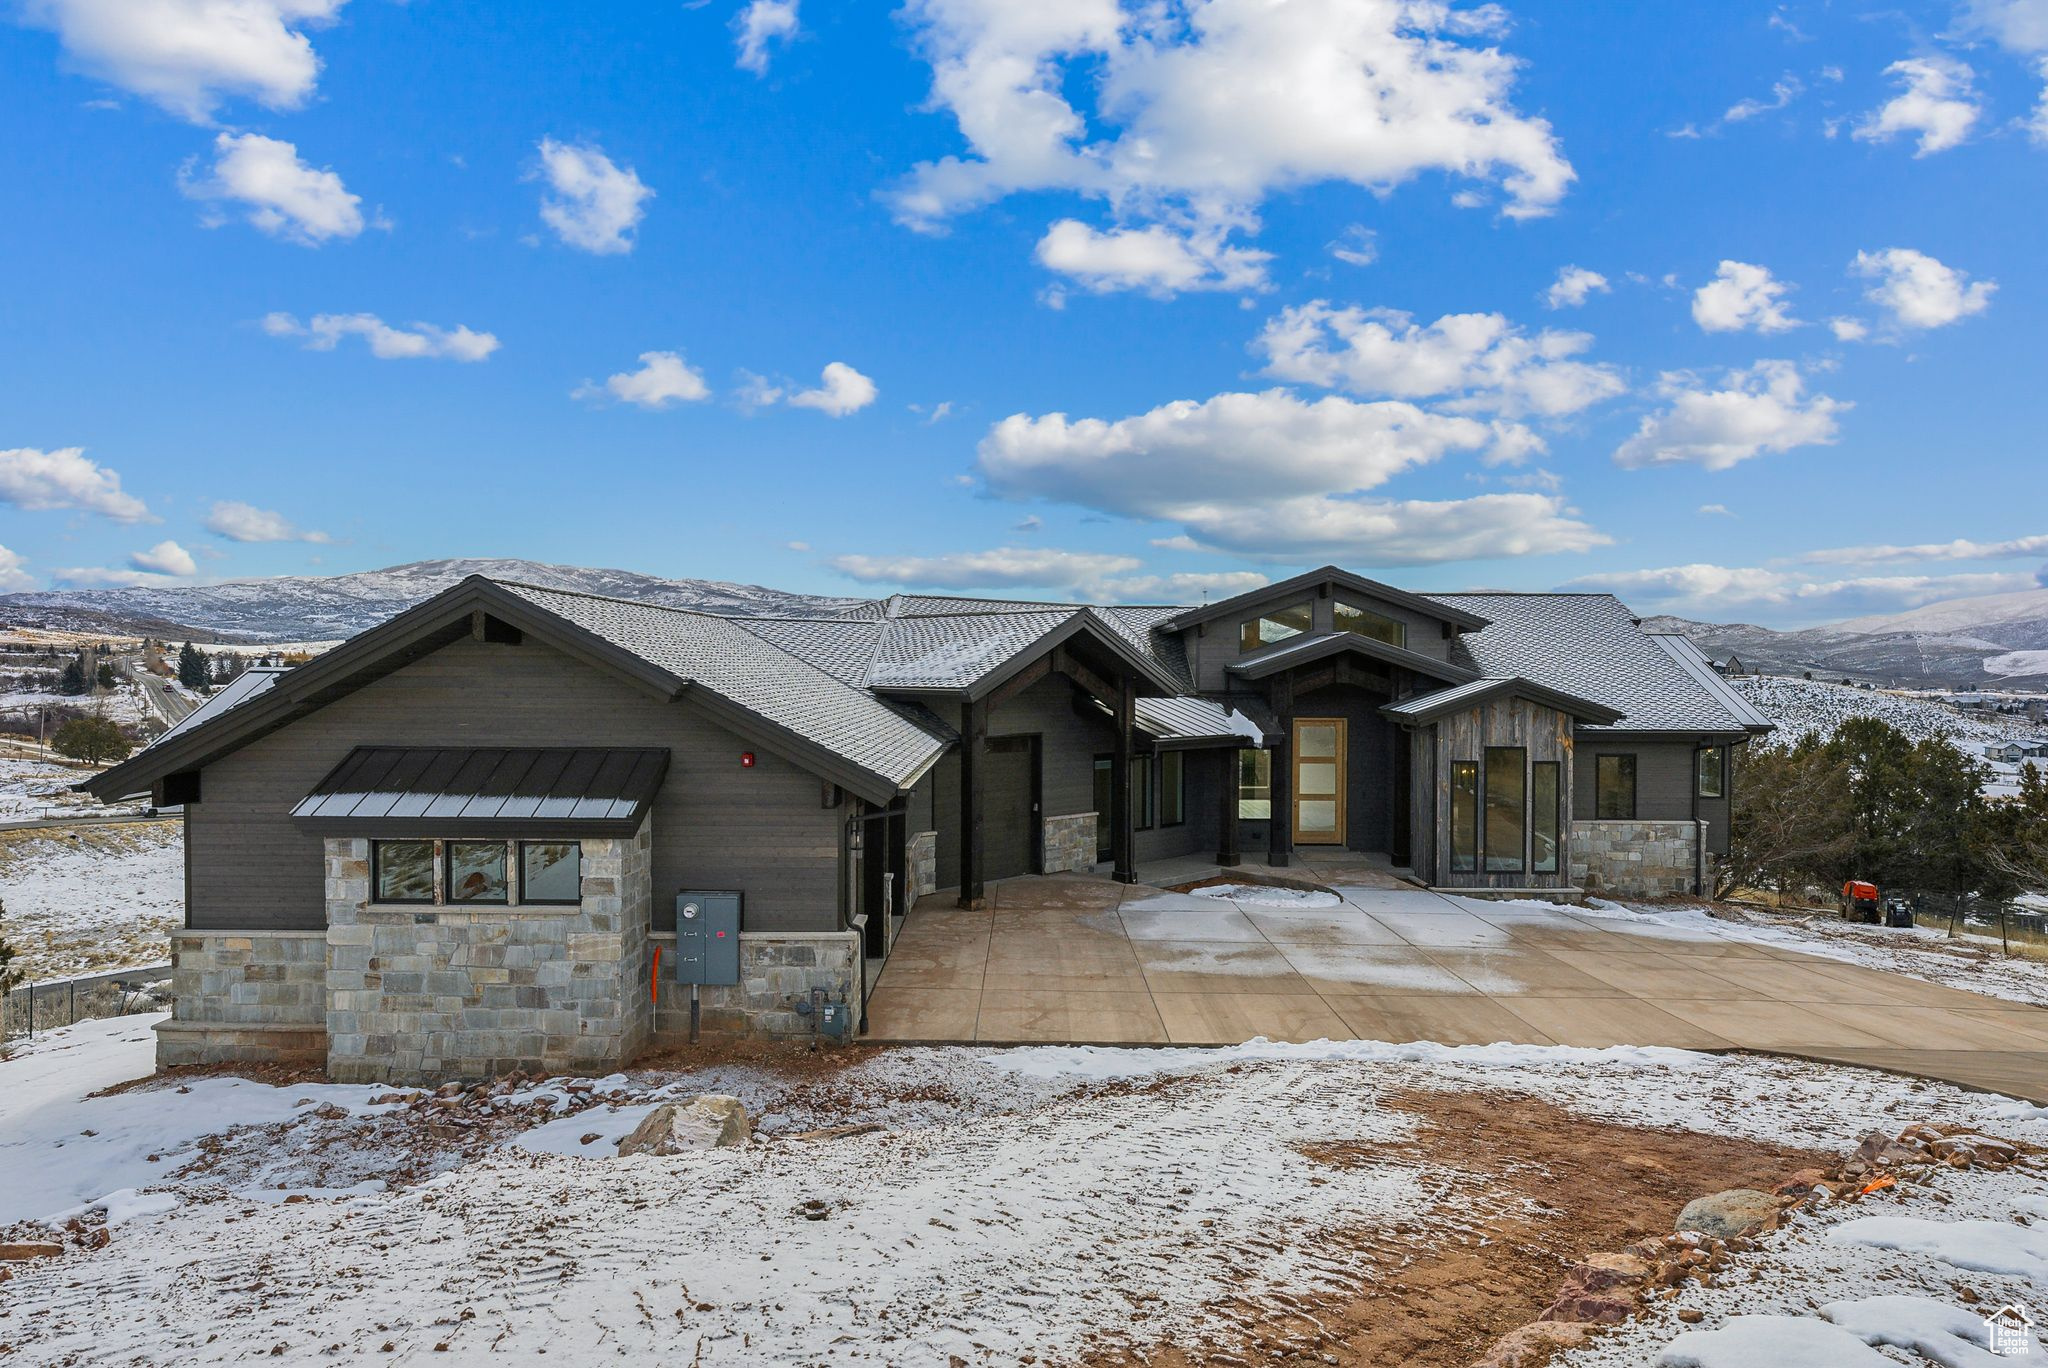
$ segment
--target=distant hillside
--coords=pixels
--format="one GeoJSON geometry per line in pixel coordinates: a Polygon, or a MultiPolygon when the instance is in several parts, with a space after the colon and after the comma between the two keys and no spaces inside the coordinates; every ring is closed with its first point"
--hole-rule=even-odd
{"type": "Polygon", "coordinates": [[[455,559],[416,562],[380,570],[325,577],[280,577],[195,586],[42,591],[0,595],[0,624],[54,629],[256,642],[330,640],[353,636],[473,574],[725,614],[747,616],[825,616],[861,601],[812,596],[717,581],[661,578],[622,570],[577,568],[515,559],[455,559]]]}
{"type": "Polygon", "coordinates": [[[1751,668],[1780,675],[1812,672],[1817,676],[1908,687],[2048,689],[2048,588],[2015,593],[1951,600],[1897,614],[1867,617],[1793,632],[1781,632],[1750,624],[1715,624],[1668,616],[1644,619],[1651,629],[1684,633],[1718,661],[1733,653],[1751,668]]]}

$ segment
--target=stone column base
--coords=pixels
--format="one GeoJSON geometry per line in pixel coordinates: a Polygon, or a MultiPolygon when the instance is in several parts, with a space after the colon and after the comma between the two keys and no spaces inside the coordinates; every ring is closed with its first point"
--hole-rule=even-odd
{"type": "Polygon", "coordinates": [[[159,1068],[228,1063],[269,1063],[324,1067],[327,1055],[327,1033],[324,1026],[250,1023],[242,1024],[166,1020],[157,1025],[156,1063],[159,1068]]]}

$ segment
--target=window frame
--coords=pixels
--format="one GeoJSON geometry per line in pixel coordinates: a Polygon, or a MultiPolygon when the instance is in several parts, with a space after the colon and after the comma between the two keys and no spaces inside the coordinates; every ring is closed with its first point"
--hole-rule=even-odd
{"type": "Polygon", "coordinates": [[[1158,826],[1163,830],[1185,825],[1186,820],[1185,753],[1176,749],[1158,752],[1159,778],[1157,786],[1158,826]],[[1170,759],[1173,773],[1171,785],[1167,780],[1168,763],[1170,759]],[[1169,801],[1172,817],[1168,819],[1169,801]]]}
{"type": "Polygon", "coordinates": [[[1156,791],[1154,766],[1155,756],[1141,754],[1130,757],[1130,796],[1132,825],[1134,832],[1154,830],[1156,791]]]}
{"type": "Polygon", "coordinates": [[[370,902],[375,905],[396,906],[437,906],[440,901],[441,858],[438,841],[430,838],[401,837],[397,838],[375,838],[370,841],[370,902]],[[429,850],[430,890],[425,898],[386,898],[382,896],[382,848],[388,845],[425,845],[429,850]]]}
{"type": "Polygon", "coordinates": [[[1487,874],[1527,874],[1529,862],[1529,810],[1530,784],[1528,747],[1524,746],[1488,746],[1483,748],[1482,781],[1483,795],[1480,840],[1483,870],[1487,874]],[[1517,795],[1514,805],[1516,840],[1512,865],[1494,854],[1495,779],[1497,774],[1512,773],[1517,795]],[[1516,758],[1511,762],[1506,759],[1511,755],[1516,758]]]}
{"type": "Polygon", "coordinates": [[[1235,762],[1239,767],[1238,813],[1240,821],[1271,821],[1272,795],[1272,751],[1257,747],[1243,747],[1238,749],[1235,762]],[[1246,812],[1247,804],[1264,802],[1266,810],[1262,813],[1246,812]],[[1255,782],[1246,783],[1245,767],[1248,755],[1255,782]],[[1263,768],[1264,782],[1256,782],[1257,774],[1263,768]]]}
{"type": "Polygon", "coordinates": [[[1474,759],[1449,762],[1449,866],[1452,873],[1478,873],[1480,868],[1481,832],[1480,806],[1481,784],[1479,762],[1474,759]],[[1467,819],[1463,824],[1470,842],[1461,849],[1460,805],[1467,807],[1467,819]]]}
{"type": "Polygon", "coordinates": [[[450,838],[440,841],[442,866],[441,889],[441,905],[453,907],[508,907],[517,905],[514,901],[513,854],[509,847],[514,843],[507,839],[471,838],[450,838]],[[504,871],[503,882],[504,896],[499,898],[457,898],[454,892],[454,869],[455,851],[458,846],[495,846],[499,849],[504,871]]]}
{"type": "Polygon", "coordinates": [[[518,839],[513,841],[514,870],[517,878],[517,906],[581,906],[581,887],[582,839],[569,840],[531,839],[518,839]],[[535,898],[530,894],[527,883],[526,854],[528,846],[546,846],[569,845],[576,847],[577,895],[568,899],[535,898]]]}
{"type": "Polygon", "coordinates": [[[1406,650],[1406,637],[1407,623],[1384,613],[1339,599],[1334,601],[1332,609],[1332,630],[1355,635],[1406,650]],[[1355,614],[1367,620],[1384,624],[1392,630],[1392,637],[1362,631],[1343,625],[1343,616],[1347,613],[1355,614]]]}
{"type": "Polygon", "coordinates": [[[1314,632],[1315,611],[1313,598],[1305,598],[1241,620],[1239,627],[1239,648],[1241,654],[1253,653],[1314,632]],[[1280,621],[1276,614],[1300,612],[1306,624],[1296,629],[1280,621]],[[1287,629],[1284,635],[1267,640],[1260,629],[1268,622],[1287,629]]]}
{"type": "Polygon", "coordinates": [[[1640,767],[1638,754],[1634,752],[1607,752],[1594,755],[1594,819],[1634,821],[1639,808],[1639,779],[1640,767]],[[1627,813],[1623,815],[1609,815],[1604,797],[1606,786],[1604,782],[1606,762],[1627,762],[1627,813]]]}
{"type": "Polygon", "coordinates": [[[1529,765],[1528,808],[1529,873],[1556,875],[1562,872],[1563,852],[1563,766],[1560,760],[1532,760],[1529,765]],[[1551,854],[1547,864],[1538,857],[1538,837],[1546,833],[1539,829],[1538,819],[1546,819],[1551,854]],[[1542,802],[1537,776],[1541,771],[1549,774],[1550,795],[1548,803],[1542,802]]]}
{"type": "Polygon", "coordinates": [[[1729,749],[1724,745],[1713,744],[1698,747],[1695,752],[1694,767],[1694,791],[1697,798],[1715,801],[1725,800],[1728,795],[1727,766],[1729,749]],[[1712,793],[1707,790],[1709,772],[1705,762],[1709,755],[1715,756],[1711,777],[1714,787],[1712,793]]]}

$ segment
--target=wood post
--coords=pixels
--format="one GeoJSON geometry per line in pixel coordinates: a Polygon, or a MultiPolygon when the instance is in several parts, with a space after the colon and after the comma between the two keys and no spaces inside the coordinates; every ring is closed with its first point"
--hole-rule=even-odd
{"type": "Polygon", "coordinates": [[[1241,864],[1240,843],[1241,758],[1238,750],[1225,751],[1225,773],[1222,791],[1219,845],[1215,862],[1220,866],[1231,867],[1241,864]]]}
{"type": "Polygon", "coordinates": [[[1116,733],[1111,786],[1112,810],[1112,877],[1118,882],[1132,884],[1137,882],[1134,860],[1134,832],[1130,777],[1134,751],[1135,693],[1132,681],[1127,676],[1118,685],[1114,708],[1116,733]]]}
{"type": "Polygon", "coordinates": [[[1293,846],[1292,823],[1292,759],[1291,736],[1283,733],[1282,738],[1270,748],[1270,797],[1269,846],[1268,865],[1283,868],[1290,864],[1293,846]]]}
{"type": "Polygon", "coordinates": [[[985,700],[972,700],[966,705],[961,743],[961,809],[962,831],[958,906],[975,910],[985,906],[984,811],[985,750],[989,710],[985,700]]]}

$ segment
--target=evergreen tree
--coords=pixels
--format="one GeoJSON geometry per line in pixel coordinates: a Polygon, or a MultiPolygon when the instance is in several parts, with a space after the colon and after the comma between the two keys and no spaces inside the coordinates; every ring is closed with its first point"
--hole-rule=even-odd
{"type": "Polygon", "coordinates": [[[79,660],[75,659],[68,661],[61,674],[58,688],[61,693],[68,695],[77,695],[86,693],[89,689],[88,678],[79,660]]]}
{"type": "Polygon", "coordinates": [[[119,681],[118,676],[113,666],[109,663],[101,663],[98,667],[96,674],[96,686],[105,689],[112,689],[118,686],[119,681]]]}
{"type": "Polygon", "coordinates": [[[204,690],[208,683],[208,666],[205,654],[188,641],[180,648],[177,661],[177,678],[182,685],[192,690],[204,690]]]}

